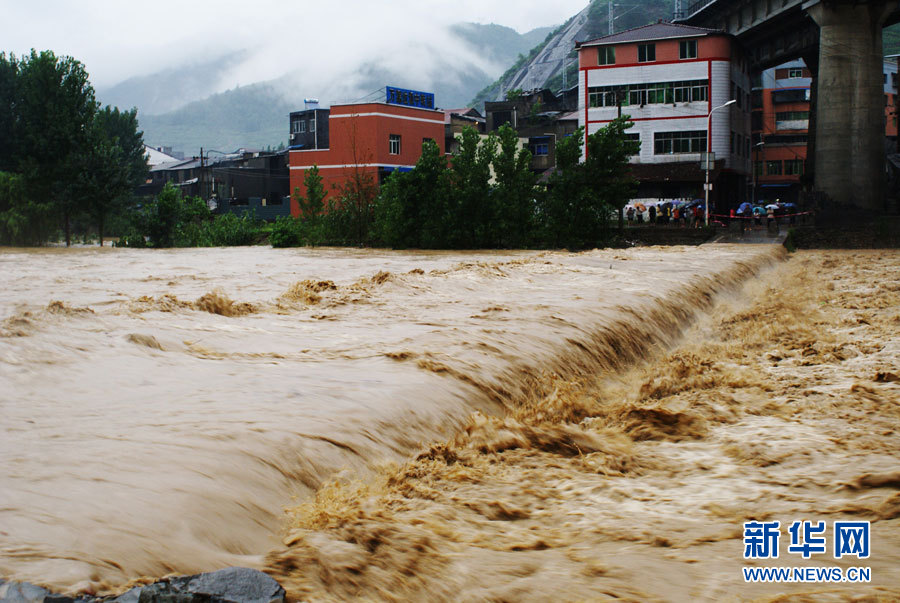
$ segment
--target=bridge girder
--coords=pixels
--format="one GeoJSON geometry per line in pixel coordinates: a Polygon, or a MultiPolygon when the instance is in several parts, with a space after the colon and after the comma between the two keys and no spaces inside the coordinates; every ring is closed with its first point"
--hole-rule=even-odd
{"type": "Polygon", "coordinates": [[[884,206],[884,114],[881,84],[881,28],[900,21],[900,1],[889,0],[701,0],[690,7],[686,16],[677,22],[722,30],[735,36],[747,50],[753,70],[766,69],[796,58],[803,58],[814,75],[813,102],[811,106],[809,162],[815,177],[816,188],[837,201],[851,203],[878,211],[884,206]]]}

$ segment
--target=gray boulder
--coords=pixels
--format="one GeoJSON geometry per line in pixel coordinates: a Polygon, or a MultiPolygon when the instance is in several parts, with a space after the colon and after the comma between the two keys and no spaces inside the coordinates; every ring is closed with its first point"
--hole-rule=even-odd
{"type": "Polygon", "coordinates": [[[0,581],[0,603],[284,603],[285,591],[274,579],[259,571],[247,568],[233,567],[217,571],[190,576],[175,577],[146,586],[136,587],[117,597],[96,598],[92,597],[71,597],[51,593],[43,588],[27,583],[0,581]]]}
{"type": "Polygon", "coordinates": [[[138,603],[284,603],[285,591],[276,581],[264,573],[247,568],[232,567],[213,572],[191,576],[174,578],[143,587],[139,595],[138,603]]]}

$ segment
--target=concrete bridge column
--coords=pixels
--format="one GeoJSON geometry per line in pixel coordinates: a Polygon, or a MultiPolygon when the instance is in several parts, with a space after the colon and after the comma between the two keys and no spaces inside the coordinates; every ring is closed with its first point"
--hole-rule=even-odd
{"type": "Polygon", "coordinates": [[[833,0],[804,5],[820,29],[816,108],[815,161],[815,183],[818,190],[824,192],[835,201],[877,211],[882,210],[885,202],[884,149],[885,134],[882,53],[882,27],[887,17],[897,4],[897,0],[875,0],[851,2],[833,0]]]}

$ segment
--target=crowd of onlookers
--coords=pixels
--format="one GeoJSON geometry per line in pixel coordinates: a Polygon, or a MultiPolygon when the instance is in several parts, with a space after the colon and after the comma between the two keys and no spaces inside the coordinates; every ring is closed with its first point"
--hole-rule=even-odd
{"type": "Polygon", "coordinates": [[[625,217],[629,222],[665,225],[674,225],[700,227],[705,221],[705,204],[703,199],[695,199],[691,200],[678,200],[654,202],[650,201],[636,202],[625,206],[625,217]]]}
{"type": "MultiPolygon", "coordinates": [[[[705,222],[705,199],[682,199],[680,200],[662,200],[658,201],[646,200],[634,201],[624,207],[625,220],[633,224],[674,225],[696,227],[702,226],[705,222]]],[[[776,201],[759,203],[743,202],[737,208],[729,210],[727,215],[710,214],[710,222],[727,223],[738,219],[743,226],[762,225],[764,220],[768,223],[777,223],[780,218],[788,218],[790,223],[794,225],[798,209],[796,203],[776,201]]]]}

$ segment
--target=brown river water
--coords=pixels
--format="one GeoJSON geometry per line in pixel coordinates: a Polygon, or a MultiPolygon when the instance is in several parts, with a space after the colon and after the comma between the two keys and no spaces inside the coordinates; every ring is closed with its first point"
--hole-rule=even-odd
{"type": "MultiPolygon", "coordinates": [[[[321,492],[315,508],[296,509],[336,476],[385,476],[384,464],[403,462],[425,446],[468,432],[473,440],[455,445],[483,453],[530,446],[492,444],[483,417],[541,418],[565,423],[592,415],[553,411],[560,385],[627,371],[636,363],[653,359],[693,330],[716,299],[783,260],[783,249],[767,246],[709,245],[588,252],[445,253],[247,248],[187,250],[54,249],[0,250],[0,577],[27,580],[68,591],[107,591],[139,577],[205,571],[229,565],[265,567],[290,584],[292,552],[272,553],[330,527],[321,492]]],[[[621,433],[599,432],[585,439],[557,426],[551,435],[518,425],[502,427],[503,438],[531,438],[539,450],[554,451],[560,437],[586,454],[620,446],[621,433]]],[[[349,587],[333,576],[322,586],[336,598],[359,596],[357,578],[349,587]]],[[[402,598],[416,593],[393,591],[375,582],[369,592],[402,598]]],[[[351,526],[339,494],[333,495],[341,525],[351,526]]],[[[658,416],[637,414],[652,433],[658,416]]],[[[459,590],[443,579],[446,599],[459,590]]],[[[620,513],[636,512],[641,504],[631,501],[620,513]]],[[[519,512],[502,508],[491,521],[519,512]]],[[[423,583],[417,593],[439,593],[423,583]]],[[[558,464],[541,470],[551,479],[558,464]]],[[[500,479],[495,498],[509,485],[500,479]]],[[[675,463],[675,449],[663,454],[675,463]]],[[[745,481],[725,485],[740,490],[745,481]]]]}

